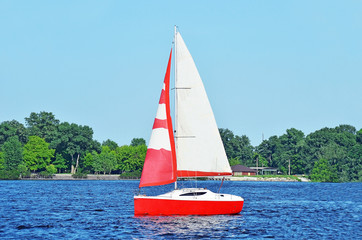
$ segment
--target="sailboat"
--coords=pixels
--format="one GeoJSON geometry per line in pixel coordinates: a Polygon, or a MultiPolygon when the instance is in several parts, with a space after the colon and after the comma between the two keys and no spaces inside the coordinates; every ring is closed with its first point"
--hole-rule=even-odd
{"type": "Polygon", "coordinates": [[[175,183],[175,189],[170,192],[156,196],[148,196],[139,194],[134,197],[134,215],[204,215],[237,214],[242,210],[244,200],[239,196],[228,194],[215,193],[205,188],[177,188],[177,178],[192,178],[214,176],[223,176],[232,175],[232,173],[210,104],[202,81],[192,57],[187,48],[177,28],[175,27],[174,45],[175,75],[175,127],[173,131],[170,106],[170,74],[172,53],[171,49],[156,116],[153,126],[140,181],[139,188],[175,183]]]}

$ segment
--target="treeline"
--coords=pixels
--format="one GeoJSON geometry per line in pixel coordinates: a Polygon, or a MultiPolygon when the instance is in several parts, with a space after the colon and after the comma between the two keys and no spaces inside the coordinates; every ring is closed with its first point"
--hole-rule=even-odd
{"type": "MultiPolygon", "coordinates": [[[[93,139],[93,130],[89,127],[66,122],[59,122],[51,112],[42,112],[38,113],[31,113],[29,117],[25,118],[25,126],[16,120],[0,122],[0,179],[15,179],[36,173],[46,177],[56,173],[70,173],[77,177],[87,173],[106,174],[120,174],[125,177],[132,176],[140,176],[142,169],[147,149],[145,140],[141,138],[134,138],[130,145],[118,146],[116,142],[110,140],[100,143],[93,139]]],[[[238,136],[228,129],[219,129],[229,161],[231,165],[240,164],[251,167],[270,167],[277,168],[280,173],[293,175],[298,174],[308,175],[313,181],[339,182],[362,181],[362,128],[357,132],[355,127],[348,125],[341,125],[334,128],[324,128],[316,131],[306,136],[302,131],[293,128],[289,129],[281,136],[273,136],[254,147],[247,136],[238,136]]]]}
{"type": "Polygon", "coordinates": [[[281,136],[273,136],[266,140],[256,147],[251,146],[249,138],[245,135],[241,136],[234,135],[233,132],[227,129],[219,129],[225,148],[228,157],[231,165],[240,164],[248,166],[270,167],[277,168],[282,174],[302,174],[309,175],[313,181],[326,182],[339,182],[362,181],[362,128],[357,132],[355,127],[348,125],[341,125],[334,128],[323,128],[312,133],[306,136],[303,132],[294,128],[289,129],[281,136]]]}
{"type": "Polygon", "coordinates": [[[88,173],[117,174],[140,176],[147,148],[145,144],[145,140],[141,138],[134,138],[130,145],[118,146],[116,142],[110,140],[100,143],[93,139],[93,130],[89,127],[66,122],[61,122],[50,112],[41,112],[39,113],[31,113],[29,117],[25,118],[26,126],[15,120],[9,121],[5,121],[0,124],[0,179],[15,179],[30,175],[30,173],[36,173],[42,176],[50,176],[56,173],[70,173],[76,176],[81,176],[88,173]]]}

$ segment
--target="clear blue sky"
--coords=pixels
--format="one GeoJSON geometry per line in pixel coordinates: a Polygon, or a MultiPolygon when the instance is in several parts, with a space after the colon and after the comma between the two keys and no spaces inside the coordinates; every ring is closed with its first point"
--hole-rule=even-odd
{"type": "Polygon", "coordinates": [[[263,133],[265,140],[273,135],[283,135],[286,129],[294,127],[307,134],[324,127],[334,127],[340,124],[351,124],[359,130],[362,126],[362,1],[353,0],[339,1],[328,0],[292,1],[193,1],[90,1],[82,0],[74,1],[0,0],[0,122],[14,119],[21,122],[33,112],[45,111],[54,113],[58,120],[90,126],[94,131],[94,138],[101,142],[107,139],[115,140],[119,145],[129,144],[133,137],[149,139],[173,37],[173,25],[177,25],[195,61],[205,85],[219,127],[228,128],[238,135],[247,135],[254,146],[260,144],[263,133]]]}

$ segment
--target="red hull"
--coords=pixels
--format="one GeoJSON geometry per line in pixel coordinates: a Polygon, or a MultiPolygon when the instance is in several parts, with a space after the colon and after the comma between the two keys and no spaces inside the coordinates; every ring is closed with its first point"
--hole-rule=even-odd
{"type": "Polygon", "coordinates": [[[189,200],[178,200],[143,198],[134,198],[134,214],[137,215],[213,215],[232,214],[236,214],[241,212],[244,202],[240,200],[238,201],[225,201],[189,200]]]}

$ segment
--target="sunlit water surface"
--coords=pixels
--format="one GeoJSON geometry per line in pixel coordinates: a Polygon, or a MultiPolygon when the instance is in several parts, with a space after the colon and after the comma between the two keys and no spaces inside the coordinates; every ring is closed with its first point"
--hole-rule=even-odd
{"type": "MultiPolygon", "coordinates": [[[[362,239],[362,183],[294,183],[272,182],[224,182],[221,192],[242,196],[245,200],[243,211],[239,215],[209,216],[133,217],[133,196],[138,188],[138,181],[0,181],[0,238],[5,239],[140,239],[185,239],[208,238],[237,239],[243,238],[250,239],[274,238],[279,239],[362,239]]],[[[219,189],[220,182],[214,181],[198,181],[197,187],[204,187],[215,191],[219,189]]],[[[171,190],[171,185],[147,189],[146,194],[159,194],[171,190]]],[[[179,182],[180,185],[195,187],[196,182],[179,182]]]]}

